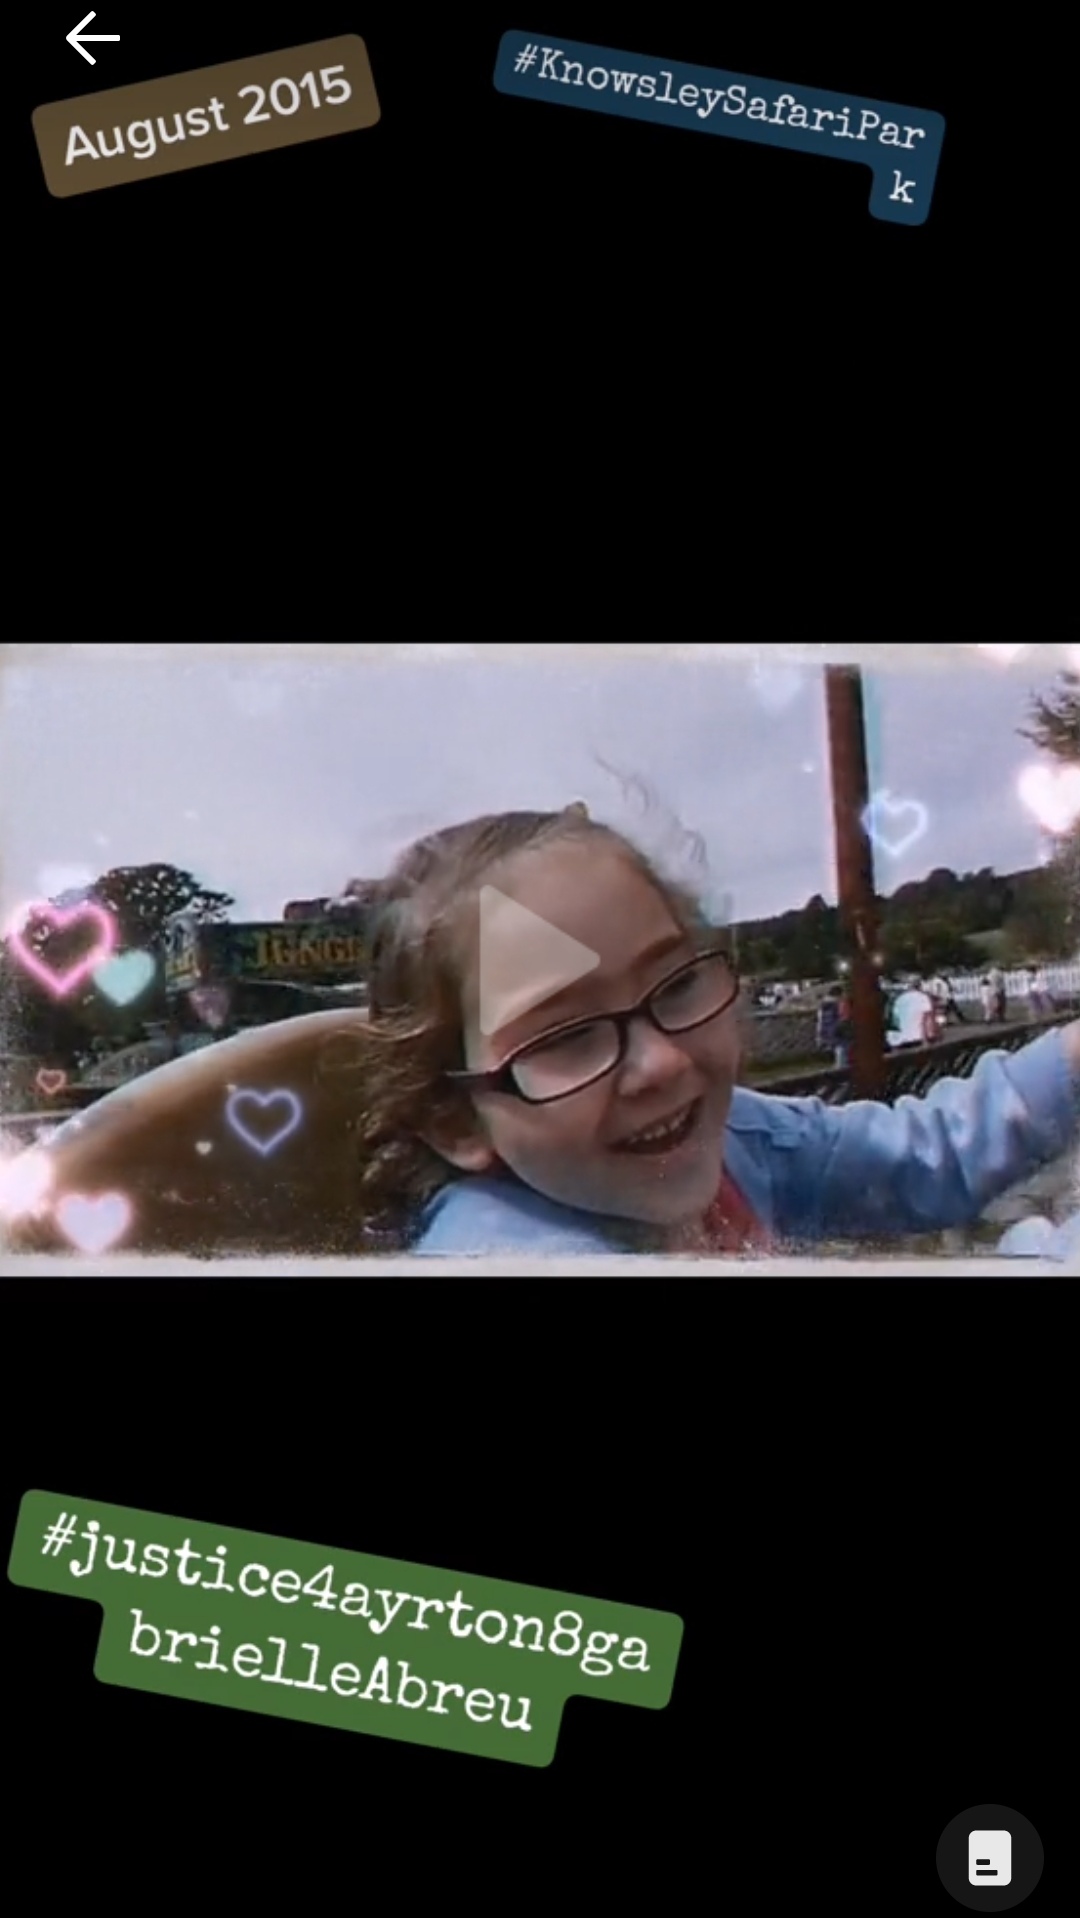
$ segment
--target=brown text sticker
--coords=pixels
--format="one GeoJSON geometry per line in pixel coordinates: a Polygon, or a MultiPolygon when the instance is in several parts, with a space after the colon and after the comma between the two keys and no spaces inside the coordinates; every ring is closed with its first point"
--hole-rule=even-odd
{"type": "Polygon", "coordinates": [[[379,121],[380,111],[365,42],[356,34],[41,106],[31,116],[47,185],[53,196],[64,197],[371,127],[379,121]]]}

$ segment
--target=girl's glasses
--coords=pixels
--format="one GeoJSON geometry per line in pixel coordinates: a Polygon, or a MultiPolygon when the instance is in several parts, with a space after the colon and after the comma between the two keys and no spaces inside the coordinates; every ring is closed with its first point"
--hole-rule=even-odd
{"type": "Polygon", "coordinates": [[[516,1096],[531,1104],[546,1104],[583,1090],[615,1070],[626,1056],[631,1023],[642,1017],[668,1036],[691,1031],[718,1017],[734,1003],[739,992],[739,978],[726,952],[714,949],[677,968],[628,1010],[568,1023],[521,1047],[492,1072],[450,1071],[445,1077],[465,1087],[516,1096]]]}

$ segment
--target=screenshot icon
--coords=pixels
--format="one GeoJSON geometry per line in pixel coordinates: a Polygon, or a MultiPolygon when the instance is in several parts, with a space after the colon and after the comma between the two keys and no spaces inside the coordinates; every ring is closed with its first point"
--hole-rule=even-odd
{"type": "Polygon", "coordinates": [[[973,1885],[987,1884],[1002,1887],[1012,1883],[1012,1834],[1008,1831],[972,1831],[968,1839],[969,1883],[973,1885]]]}

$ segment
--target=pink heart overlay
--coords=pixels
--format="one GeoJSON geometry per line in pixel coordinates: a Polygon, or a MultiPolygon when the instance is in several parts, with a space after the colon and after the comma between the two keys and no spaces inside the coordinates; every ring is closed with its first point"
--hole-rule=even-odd
{"type": "Polygon", "coordinates": [[[56,1214],[59,1225],[71,1244],[79,1251],[89,1254],[104,1252],[117,1243],[131,1225],[131,1206],[123,1194],[112,1192],[91,1196],[70,1193],[57,1205],[56,1214]]]}
{"type": "Polygon", "coordinates": [[[225,1022],[230,1009],[231,995],[229,988],[221,986],[194,987],[189,994],[190,1004],[199,1019],[212,1030],[218,1030],[225,1022]]]}
{"type": "Polygon", "coordinates": [[[101,907],[86,901],[66,910],[46,901],[34,904],[19,915],[19,926],[9,934],[9,944],[26,971],[56,997],[63,997],[91,975],[114,950],[117,937],[116,921],[101,907]],[[29,922],[45,922],[61,933],[84,923],[93,924],[98,929],[99,941],[83,958],[65,972],[59,973],[25,943],[24,935],[29,922]]]}
{"type": "Polygon", "coordinates": [[[1074,766],[1053,769],[1047,766],[1031,766],[1020,775],[1018,789],[1021,800],[1043,828],[1052,834],[1066,834],[1080,817],[1080,767],[1074,766]]]}
{"type": "Polygon", "coordinates": [[[62,1090],[67,1082],[67,1073],[59,1069],[51,1069],[42,1067],[37,1073],[35,1082],[38,1088],[47,1096],[53,1096],[62,1090]]]}
{"type": "Polygon", "coordinates": [[[5,1161],[0,1161],[0,1215],[10,1220],[35,1212],[40,1206],[51,1184],[54,1172],[53,1164],[45,1152],[28,1149],[5,1161]]]}

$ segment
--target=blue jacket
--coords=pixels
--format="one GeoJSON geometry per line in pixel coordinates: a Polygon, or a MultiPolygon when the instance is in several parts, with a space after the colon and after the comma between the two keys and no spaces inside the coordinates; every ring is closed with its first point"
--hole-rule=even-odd
{"type": "MultiPolygon", "coordinates": [[[[789,1099],[737,1087],[727,1129],[726,1167],[763,1224],[793,1252],[824,1240],[882,1239],[973,1224],[991,1202],[1040,1166],[1065,1154],[1080,1134],[1080,1081],[1071,1070],[1060,1031],[1055,1030],[1013,1053],[983,1054],[970,1080],[941,1080],[925,1098],[903,1097],[893,1107],[869,1101],[834,1107],[815,1099],[789,1099]]],[[[465,1176],[444,1187],[427,1207],[414,1252],[474,1256],[517,1254],[609,1256],[625,1247],[609,1220],[549,1201],[510,1177],[465,1176]]],[[[1061,1236],[1061,1253],[1040,1246],[1034,1256],[1066,1256],[1080,1235],[1074,1220],[1061,1236]]]]}

